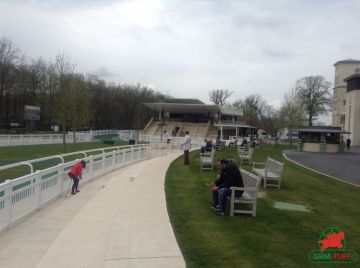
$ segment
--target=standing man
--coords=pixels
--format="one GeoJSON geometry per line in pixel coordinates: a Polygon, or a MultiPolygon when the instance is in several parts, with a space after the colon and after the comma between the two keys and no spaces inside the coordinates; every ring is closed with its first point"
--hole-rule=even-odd
{"type": "Polygon", "coordinates": [[[168,132],[166,131],[164,131],[164,137],[168,145],[171,141],[171,137],[170,137],[168,132]]]}
{"type": "Polygon", "coordinates": [[[181,145],[181,147],[184,152],[184,165],[189,165],[189,151],[191,148],[191,138],[189,134],[189,131],[186,131],[185,134],[184,141],[181,145]]]}
{"type": "Polygon", "coordinates": [[[346,143],[346,145],[349,152],[350,149],[351,141],[350,137],[348,137],[346,143]]]}
{"type": "Polygon", "coordinates": [[[78,189],[79,179],[82,179],[82,170],[86,168],[86,162],[83,160],[74,165],[68,174],[69,176],[73,181],[72,191],[71,194],[74,195],[79,192],[80,192],[78,189]]]}

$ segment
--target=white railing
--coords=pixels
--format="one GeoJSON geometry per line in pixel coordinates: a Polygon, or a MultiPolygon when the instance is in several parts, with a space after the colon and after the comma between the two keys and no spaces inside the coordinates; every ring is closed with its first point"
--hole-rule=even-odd
{"type": "MultiPolygon", "coordinates": [[[[26,145],[39,144],[54,144],[63,142],[63,134],[25,134],[23,135],[0,135],[0,146],[26,145]]],[[[95,136],[110,135],[119,135],[119,138],[127,141],[133,137],[133,130],[93,130],[87,131],[75,132],[75,138],[76,142],[90,142],[95,136]]],[[[73,140],[73,132],[68,132],[65,136],[67,142],[72,144],[73,140]]]]}
{"type": "MultiPolygon", "coordinates": [[[[171,139],[169,143],[168,144],[166,140],[163,136],[162,141],[160,137],[156,136],[152,136],[150,139],[150,147],[153,149],[180,149],[181,145],[184,141],[184,137],[171,137],[171,139]]],[[[191,137],[191,148],[194,149],[199,148],[204,145],[204,139],[202,138],[195,138],[191,137]]]]}
{"type": "Polygon", "coordinates": [[[71,180],[67,174],[71,168],[78,160],[65,163],[64,157],[72,155],[84,155],[83,159],[88,163],[84,171],[82,182],[88,181],[103,174],[147,158],[149,145],[135,145],[133,146],[122,146],[76,152],[68,154],[55,156],[27,161],[0,167],[0,170],[3,170],[23,165],[28,165],[31,173],[13,180],[8,180],[0,185],[0,231],[7,228],[17,221],[25,217],[43,206],[48,202],[68,192],[71,186],[71,180]],[[33,163],[43,161],[52,158],[59,158],[62,162],[55,166],[42,170],[33,172],[33,163]],[[101,154],[94,154],[97,152],[101,154]]]}
{"type": "MultiPolygon", "coordinates": [[[[63,141],[63,135],[59,134],[31,134],[27,135],[0,135],[0,146],[22,145],[41,144],[49,144],[62,143],[63,141]]],[[[82,135],[77,135],[75,139],[79,142],[86,142],[92,140],[87,137],[82,135]]],[[[67,142],[72,142],[73,140],[73,136],[68,134],[67,133],[66,138],[67,142]]]]}

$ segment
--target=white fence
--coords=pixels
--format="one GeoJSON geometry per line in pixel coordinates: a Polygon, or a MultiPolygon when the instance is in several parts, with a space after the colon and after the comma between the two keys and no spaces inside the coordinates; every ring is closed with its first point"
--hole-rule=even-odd
{"type": "MultiPolygon", "coordinates": [[[[111,130],[93,130],[87,131],[75,132],[75,136],[76,142],[88,142],[92,141],[94,137],[98,136],[107,135],[117,135],[122,140],[127,141],[131,139],[138,139],[139,142],[145,142],[150,143],[154,139],[160,139],[160,136],[154,136],[150,134],[146,134],[139,130],[117,130],[113,129],[111,130]]],[[[0,146],[30,145],[41,144],[54,144],[63,142],[63,134],[28,134],[26,135],[0,135],[0,146]]],[[[69,144],[73,142],[73,132],[69,132],[66,136],[66,140],[69,144]]],[[[197,144],[198,140],[203,140],[203,137],[199,135],[193,135],[192,138],[197,144]]],[[[172,140],[176,141],[181,140],[184,138],[182,137],[172,137],[172,140]]]]}
{"type": "MultiPolygon", "coordinates": [[[[163,136],[162,141],[160,137],[156,136],[152,136],[151,138],[150,136],[150,145],[152,149],[181,149],[181,143],[183,143],[184,139],[184,137],[171,137],[171,139],[169,143],[168,144],[166,140],[163,136]]],[[[199,148],[204,145],[204,139],[202,138],[193,138],[192,136],[191,141],[191,147],[192,149],[199,148]]]]}
{"type": "Polygon", "coordinates": [[[65,163],[64,156],[83,154],[83,158],[87,163],[86,169],[84,170],[82,182],[87,181],[111,171],[147,158],[149,145],[135,145],[133,146],[125,146],[97,149],[72,153],[64,155],[60,155],[23,162],[0,167],[0,170],[8,169],[23,165],[29,166],[31,173],[13,180],[8,180],[0,185],[0,231],[5,229],[15,222],[25,217],[34,211],[40,208],[50,201],[57,197],[66,193],[69,189],[71,181],[67,174],[71,168],[78,160],[65,163]],[[60,158],[62,163],[58,165],[39,171],[34,172],[32,163],[46,160],[51,158],[60,158]],[[90,155],[96,151],[101,151],[101,154],[90,155]]]}
{"type": "MultiPolygon", "coordinates": [[[[0,135],[0,146],[26,145],[45,144],[54,144],[63,142],[63,134],[25,134],[23,135],[0,135]]],[[[95,130],[93,131],[75,132],[75,136],[76,142],[89,142],[95,137],[93,136],[109,135],[113,134],[118,135],[120,139],[125,140],[130,140],[133,136],[133,130],[95,130]]],[[[73,132],[69,132],[65,135],[67,143],[73,143],[73,132]]]]}
{"type": "MultiPolygon", "coordinates": [[[[63,136],[59,134],[31,134],[27,135],[0,135],[0,146],[22,145],[41,144],[49,144],[62,143],[63,141],[63,136]]],[[[88,142],[92,139],[87,136],[83,135],[76,135],[76,141],[81,142],[88,142]]],[[[72,142],[73,140],[73,136],[67,133],[66,138],[67,142],[72,142]]]]}

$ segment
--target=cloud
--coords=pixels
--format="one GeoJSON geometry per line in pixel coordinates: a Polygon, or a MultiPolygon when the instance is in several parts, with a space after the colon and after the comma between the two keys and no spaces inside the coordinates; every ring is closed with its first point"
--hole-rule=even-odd
{"type": "Polygon", "coordinates": [[[327,1],[325,6],[323,1],[217,1],[197,0],[191,1],[169,0],[122,0],[91,0],[87,1],[59,0],[2,0],[0,4],[0,33],[8,37],[27,55],[34,58],[42,56],[47,60],[54,59],[57,52],[64,51],[71,56],[79,72],[96,74],[109,82],[155,84],[157,89],[175,97],[195,97],[208,102],[208,91],[215,88],[225,88],[234,91],[232,99],[243,98],[250,94],[261,94],[270,104],[282,98],[285,92],[291,88],[297,79],[309,75],[323,75],[328,80],[332,81],[334,74],[333,63],[349,57],[349,46],[352,58],[360,59],[360,31],[355,31],[360,23],[360,1],[327,1]]]}
{"type": "Polygon", "coordinates": [[[283,59],[287,59],[294,55],[294,53],[288,49],[270,45],[270,46],[262,48],[261,50],[264,55],[270,57],[270,58],[283,59]]]}
{"type": "Polygon", "coordinates": [[[111,78],[109,79],[116,77],[117,75],[112,72],[105,67],[100,67],[100,68],[94,71],[90,72],[90,74],[95,75],[99,77],[104,79],[108,79],[111,78]]]}

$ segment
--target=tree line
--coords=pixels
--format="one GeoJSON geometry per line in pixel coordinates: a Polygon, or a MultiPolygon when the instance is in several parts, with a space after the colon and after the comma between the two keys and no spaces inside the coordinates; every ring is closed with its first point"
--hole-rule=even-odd
{"type": "Polygon", "coordinates": [[[41,58],[35,59],[28,59],[10,39],[3,36],[0,40],[0,129],[6,129],[12,123],[17,123],[24,128],[24,105],[40,106],[40,120],[36,122],[36,130],[50,130],[53,125],[61,125],[64,131],[71,129],[108,129],[112,128],[121,129],[142,129],[152,115],[151,111],[141,103],[161,101],[165,99],[164,95],[139,84],[135,85],[108,83],[94,75],[86,75],[76,72],[75,66],[68,55],[60,52],[53,61],[48,62],[41,58]]]}
{"type": "Polygon", "coordinates": [[[307,76],[297,80],[294,87],[287,92],[284,96],[280,109],[276,109],[270,105],[259,95],[254,94],[230,103],[226,102],[233,92],[226,89],[214,89],[209,92],[209,98],[212,102],[221,106],[226,106],[243,110],[243,116],[242,120],[248,124],[265,130],[269,134],[275,134],[281,128],[286,127],[290,131],[298,126],[305,125],[312,126],[315,120],[319,116],[325,114],[329,111],[331,103],[330,82],[326,81],[323,76],[307,76]]]}
{"type": "MultiPolygon", "coordinates": [[[[53,125],[61,125],[63,132],[68,130],[95,129],[142,129],[153,114],[148,108],[143,105],[144,102],[164,102],[168,96],[140,85],[128,85],[108,83],[94,75],[86,75],[76,72],[75,65],[66,53],[58,53],[53,61],[48,62],[41,58],[35,59],[28,59],[9,38],[3,37],[0,41],[0,130],[14,122],[24,126],[24,105],[40,106],[40,119],[37,123],[36,130],[50,130],[53,125]]],[[[210,101],[221,106],[228,106],[242,109],[244,114],[242,121],[248,124],[263,129],[268,133],[275,133],[280,127],[287,127],[291,129],[299,125],[312,125],[316,117],[327,112],[331,101],[330,97],[330,84],[321,76],[307,76],[296,81],[295,86],[285,95],[281,108],[277,110],[270,105],[259,95],[251,95],[228,104],[227,100],[234,93],[226,89],[215,89],[209,92],[210,101]]]]}

